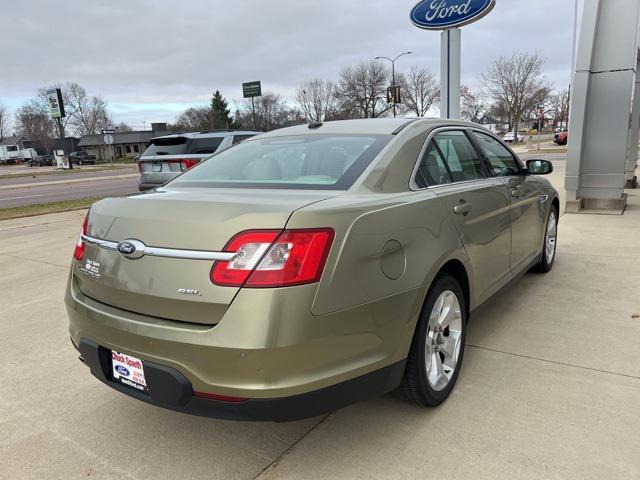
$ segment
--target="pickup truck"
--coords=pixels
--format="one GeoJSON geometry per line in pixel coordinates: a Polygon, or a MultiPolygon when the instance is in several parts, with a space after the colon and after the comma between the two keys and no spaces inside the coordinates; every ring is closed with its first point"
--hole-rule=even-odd
{"type": "Polygon", "coordinates": [[[87,164],[95,165],[96,161],[96,155],[90,155],[83,151],[76,151],[68,155],[69,161],[78,165],[87,164]]]}

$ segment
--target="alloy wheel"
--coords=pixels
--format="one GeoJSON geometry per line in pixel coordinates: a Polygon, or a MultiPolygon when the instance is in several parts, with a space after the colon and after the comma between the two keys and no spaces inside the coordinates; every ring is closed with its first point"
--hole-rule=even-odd
{"type": "Polygon", "coordinates": [[[545,252],[547,264],[551,264],[554,259],[556,251],[557,229],[557,223],[556,214],[554,210],[552,210],[549,217],[547,228],[547,232],[545,240],[545,252]]]}
{"type": "Polygon", "coordinates": [[[448,290],[441,293],[434,305],[430,316],[425,347],[425,360],[427,379],[431,388],[438,392],[444,390],[452,379],[457,367],[461,348],[462,330],[462,314],[459,300],[454,292],[448,290]]]}

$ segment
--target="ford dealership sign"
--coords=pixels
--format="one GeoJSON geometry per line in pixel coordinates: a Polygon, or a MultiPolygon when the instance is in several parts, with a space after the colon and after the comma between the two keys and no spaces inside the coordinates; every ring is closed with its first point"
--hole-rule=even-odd
{"type": "Polygon", "coordinates": [[[423,0],[415,6],[411,12],[411,20],[413,24],[420,28],[430,30],[444,30],[463,26],[478,20],[487,14],[494,8],[496,0],[423,0]]]}

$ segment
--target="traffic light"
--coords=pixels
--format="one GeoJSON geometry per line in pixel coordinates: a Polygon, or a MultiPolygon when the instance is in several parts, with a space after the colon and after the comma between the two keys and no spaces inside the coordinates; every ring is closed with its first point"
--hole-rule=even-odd
{"type": "Polygon", "coordinates": [[[387,103],[392,105],[395,104],[400,104],[401,102],[401,90],[399,85],[394,86],[388,87],[387,92],[387,103]]]}

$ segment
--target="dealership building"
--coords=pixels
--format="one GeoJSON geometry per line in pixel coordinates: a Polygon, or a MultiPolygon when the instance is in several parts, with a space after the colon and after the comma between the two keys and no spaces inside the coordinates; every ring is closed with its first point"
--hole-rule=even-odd
{"type": "MultiPolygon", "coordinates": [[[[113,140],[112,148],[114,158],[134,157],[142,154],[149,144],[152,138],[169,134],[166,123],[151,123],[152,130],[124,132],[117,132],[112,134],[113,140]]],[[[85,151],[89,154],[95,155],[98,159],[106,160],[110,160],[110,147],[104,141],[104,135],[100,134],[96,135],[87,135],[82,137],[79,144],[79,148],[85,151]]]]}

